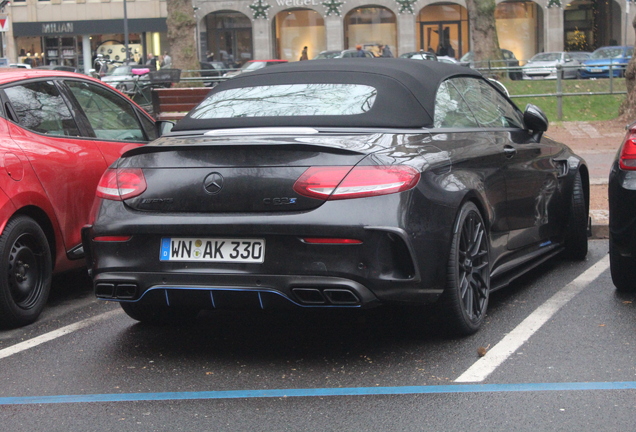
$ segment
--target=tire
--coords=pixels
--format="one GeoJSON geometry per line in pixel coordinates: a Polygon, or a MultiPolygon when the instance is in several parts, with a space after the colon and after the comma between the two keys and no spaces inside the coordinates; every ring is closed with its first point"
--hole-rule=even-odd
{"type": "Polygon", "coordinates": [[[199,310],[171,307],[161,304],[137,302],[133,303],[123,302],[119,304],[129,317],[146,324],[157,325],[183,324],[193,322],[198,314],[199,310]]]}
{"type": "Polygon", "coordinates": [[[632,257],[627,257],[620,255],[610,234],[609,246],[610,266],[611,277],[617,291],[631,293],[636,292],[636,259],[632,257]]]}
{"type": "Polygon", "coordinates": [[[564,242],[565,248],[565,256],[570,259],[577,260],[584,260],[588,251],[588,208],[583,187],[582,179],[579,171],[575,175],[571,199],[571,206],[566,229],[564,242]]]}
{"type": "Polygon", "coordinates": [[[447,268],[447,281],[446,288],[440,300],[448,329],[453,335],[464,336],[477,332],[482,324],[486,314],[490,291],[490,266],[489,259],[490,247],[485,224],[481,215],[475,204],[467,201],[462,207],[457,218],[451,244],[451,248],[447,268]]]}
{"type": "Polygon", "coordinates": [[[30,217],[21,215],[13,218],[8,222],[0,238],[0,301],[0,326],[7,328],[13,328],[30,324],[36,321],[46,304],[49,296],[52,276],[52,261],[50,248],[47,238],[40,226],[30,217]]]}

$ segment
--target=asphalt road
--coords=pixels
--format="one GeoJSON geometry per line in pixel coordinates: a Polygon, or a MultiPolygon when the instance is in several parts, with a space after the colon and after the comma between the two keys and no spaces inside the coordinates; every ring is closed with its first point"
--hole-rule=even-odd
{"type": "Polygon", "coordinates": [[[203,314],[194,325],[182,327],[152,327],[136,324],[114,304],[94,300],[86,279],[77,273],[57,280],[56,294],[40,321],[23,329],[0,332],[0,424],[3,431],[320,431],[462,431],[473,430],[498,431],[626,431],[635,429],[636,387],[636,295],[618,295],[613,288],[609,273],[606,240],[593,240],[586,262],[553,260],[492,295],[487,322],[479,334],[455,340],[444,336],[432,307],[418,315],[401,311],[375,310],[366,312],[281,314],[232,312],[203,314]],[[484,357],[477,355],[480,347],[488,350],[484,357]]]}

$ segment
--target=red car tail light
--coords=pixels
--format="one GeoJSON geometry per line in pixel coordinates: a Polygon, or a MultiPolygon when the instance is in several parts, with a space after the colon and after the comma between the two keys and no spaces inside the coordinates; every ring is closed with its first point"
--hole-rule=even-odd
{"type": "Polygon", "coordinates": [[[621,169],[628,170],[636,170],[636,128],[631,128],[627,134],[623,145],[619,159],[619,164],[621,169]]]}
{"type": "Polygon", "coordinates": [[[137,196],[144,192],[147,186],[142,170],[137,168],[132,169],[107,169],[101,178],[98,184],[96,193],[97,197],[106,199],[119,201],[137,196]]]}
{"type": "Polygon", "coordinates": [[[131,236],[100,236],[93,238],[93,241],[102,242],[124,242],[129,240],[133,237],[131,236]]]}
{"type": "Polygon", "coordinates": [[[328,200],[337,200],[377,196],[401,192],[413,188],[419,181],[420,173],[412,167],[401,165],[395,166],[367,166],[345,167],[312,167],[307,169],[294,184],[294,191],[303,196],[328,200]]]}

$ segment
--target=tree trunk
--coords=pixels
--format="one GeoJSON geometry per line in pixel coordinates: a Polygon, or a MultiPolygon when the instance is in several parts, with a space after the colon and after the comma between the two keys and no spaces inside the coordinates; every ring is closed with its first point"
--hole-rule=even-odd
{"type": "MultiPolygon", "coordinates": [[[[633,56],[627,66],[625,73],[625,80],[627,91],[626,98],[619,109],[619,118],[622,120],[630,123],[636,120],[636,56],[633,56]]],[[[632,25],[636,32],[636,16],[632,23],[632,25]]]]}
{"type": "MultiPolygon", "coordinates": [[[[468,13],[470,27],[471,45],[471,50],[473,51],[475,66],[477,68],[486,68],[491,63],[493,67],[503,67],[505,66],[499,45],[495,22],[495,0],[466,0],[466,5],[468,13]]],[[[499,75],[504,75],[504,73],[500,73],[499,75]]]]}
{"type": "MultiPolygon", "coordinates": [[[[172,58],[172,67],[184,71],[200,70],[200,67],[197,56],[196,37],[196,21],[192,4],[192,0],[167,0],[167,39],[170,47],[168,51],[172,58]]],[[[181,77],[187,77],[200,76],[199,73],[186,73],[182,72],[181,77]]],[[[185,82],[178,85],[184,87],[197,86],[189,82],[185,82]]]]}

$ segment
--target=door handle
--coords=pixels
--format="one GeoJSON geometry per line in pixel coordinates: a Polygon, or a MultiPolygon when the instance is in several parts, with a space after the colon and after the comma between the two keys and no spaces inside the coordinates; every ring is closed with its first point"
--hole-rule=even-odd
{"type": "Polygon", "coordinates": [[[505,146],[504,147],[504,153],[506,158],[512,158],[516,153],[517,152],[515,148],[511,146],[507,145],[505,146]]]}

